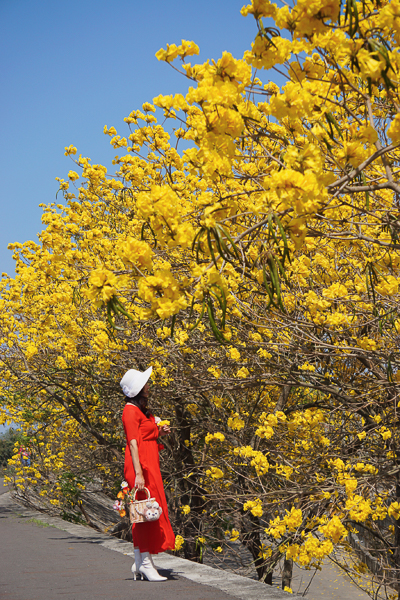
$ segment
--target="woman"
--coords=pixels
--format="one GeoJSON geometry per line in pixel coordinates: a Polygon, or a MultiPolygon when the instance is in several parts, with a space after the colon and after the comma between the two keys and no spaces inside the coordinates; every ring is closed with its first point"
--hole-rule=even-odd
{"type": "MultiPolygon", "coordinates": [[[[168,426],[157,427],[155,418],[147,408],[149,393],[149,386],[148,381],[152,371],[152,367],[143,372],[132,369],[125,374],[120,383],[126,397],[126,404],[122,415],[122,419],[127,442],[125,454],[124,475],[130,489],[141,491],[146,487],[162,508],[162,513],[159,520],[133,524],[132,529],[135,559],[132,569],[135,581],[137,572],[146,577],[150,581],[163,581],[168,578],[160,576],[154,566],[151,556],[175,547],[175,537],[168,518],[168,512],[159,463],[159,450],[157,439],[161,436],[167,435],[171,432],[168,426]]],[[[141,499],[138,492],[137,498],[141,499]]]]}

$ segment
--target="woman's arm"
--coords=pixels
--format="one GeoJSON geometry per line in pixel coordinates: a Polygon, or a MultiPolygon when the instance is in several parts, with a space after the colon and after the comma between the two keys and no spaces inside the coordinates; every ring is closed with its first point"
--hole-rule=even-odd
{"type": "Polygon", "coordinates": [[[130,449],[131,455],[136,477],[135,480],[135,488],[140,489],[138,490],[143,490],[145,486],[145,482],[141,465],[139,459],[138,445],[136,439],[132,439],[130,442],[130,449]]]}

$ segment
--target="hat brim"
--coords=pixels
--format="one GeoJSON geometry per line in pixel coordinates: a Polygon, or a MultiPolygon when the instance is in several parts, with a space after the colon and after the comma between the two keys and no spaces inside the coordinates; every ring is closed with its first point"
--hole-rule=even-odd
{"type": "Polygon", "coordinates": [[[152,371],[152,367],[149,367],[145,372],[141,372],[134,369],[129,370],[122,379],[120,383],[124,394],[129,398],[133,398],[137,396],[141,391],[144,387],[148,381],[151,375],[152,371]]]}
{"type": "Polygon", "coordinates": [[[152,366],[151,366],[144,372],[143,373],[142,382],[141,380],[142,386],[139,392],[142,390],[150,378],[150,377],[152,373],[152,366]]]}

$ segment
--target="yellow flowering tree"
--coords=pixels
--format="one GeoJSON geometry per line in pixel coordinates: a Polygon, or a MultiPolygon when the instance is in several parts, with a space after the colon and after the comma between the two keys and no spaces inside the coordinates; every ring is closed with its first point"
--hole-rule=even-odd
{"type": "MultiPolygon", "coordinates": [[[[85,479],[99,477],[111,487],[120,474],[123,442],[118,381],[125,368],[154,364],[155,406],[175,427],[165,462],[170,506],[188,557],[201,557],[206,543],[220,549],[226,539],[241,541],[251,550],[260,578],[270,582],[273,566],[283,557],[304,566],[317,565],[358,530],[381,562],[376,583],[400,591],[399,477],[397,415],[399,316],[399,243],[398,168],[400,137],[398,0],[373,2],[323,0],[277,5],[265,0],[255,0],[241,12],[256,18],[257,36],[241,61],[224,52],[220,60],[193,65],[186,60],[199,52],[193,41],[158,51],[157,58],[171,64],[177,57],[190,84],[187,95],[159,96],[125,118],[128,129],[122,138],[114,127],[104,127],[116,154],[114,175],[80,155],[60,188],[66,203],[45,206],[40,243],[13,244],[17,266],[16,278],[2,278],[2,393],[8,415],[21,423],[38,458],[30,471],[16,469],[16,486],[39,485],[55,504],[62,502],[62,475],[79,487],[85,479]],[[281,88],[269,80],[271,68],[287,80],[281,88]],[[168,124],[161,127],[157,114],[168,124]]],[[[361,577],[362,569],[357,563],[349,568],[361,577]]],[[[73,158],[77,151],[70,145],[65,152],[73,158]]]]}

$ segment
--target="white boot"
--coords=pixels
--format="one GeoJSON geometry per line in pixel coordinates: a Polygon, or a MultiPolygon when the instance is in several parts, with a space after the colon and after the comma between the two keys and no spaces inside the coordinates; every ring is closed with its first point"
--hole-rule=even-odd
{"type": "Polygon", "coordinates": [[[140,574],[140,579],[143,580],[143,576],[141,572],[139,570],[142,563],[142,556],[140,551],[138,548],[134,548],[135,561],[132,566],[131,570],[133,574],[133,578],[136,582],[136,576],[140,574]]]}
{"type": "Polygon", "coordinates": [[[157,571],[152,560],[152,558],[149,552],[142,552],[141,555],[142,562],[139,568],[139,572],[144,575],[147,580],[151,582],[159,582],[167,580],[167,578],[160,575],[157,571]]]}

